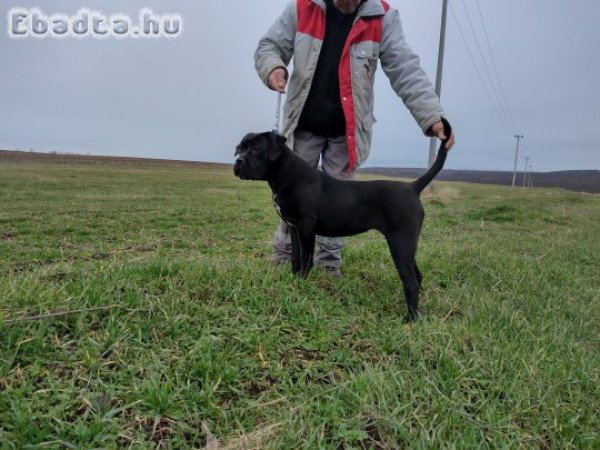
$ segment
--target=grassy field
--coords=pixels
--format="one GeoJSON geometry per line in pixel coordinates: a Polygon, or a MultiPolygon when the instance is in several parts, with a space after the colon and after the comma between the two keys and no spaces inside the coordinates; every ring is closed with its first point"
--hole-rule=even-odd
{"type": "Polygon", "coordinates": [[[107,160],[59,162],[0,160],[0,448],[327,448],[331,449],[390,448],[600,448],[600,196],[558,190],[520,189],[440,182],[447,195],[424,201],[427,215],[418,256],[424,279],[420,321],[403,326],[405,308],[400,282],[383,239],[375,232],[351,238],[345,252],[344,277],[338,280],[314,270],[306,281],[293,278],[288,267],[273,267],[267,262],[276,219],[266,183],[239,181],[226,169],[107,160]]]}

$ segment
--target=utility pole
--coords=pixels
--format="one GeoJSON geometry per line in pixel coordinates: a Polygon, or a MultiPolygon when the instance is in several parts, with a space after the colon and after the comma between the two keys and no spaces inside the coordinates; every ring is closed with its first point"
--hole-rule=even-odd
{"type": "Polygon", "coordinates": [[[527,172],[528,170],[529,162],[531,158],[529,157],[525,157],[525,167],[523,175],[523,187],[526,187],[527,172]]]}
{"type": "Polygon", "coordinates": [[[515,187],[517,166],[518,156],[520,141],[525,136],[523,135],[514,135],[514,136],[517,140],[515,157],[514,164],[513,174],[512,183],[512,187],[515,187]]]}
{"type": "MultiPolygon", "coordinates": [[[[446,26],[447,18],[448,0],[443,0],[442,10],[441,25],[439,47],[437,69],[436,82],[435,91],[439,98],[441,98],[442,72],[443,67],[445,46],[446,26]]],[[[435,150],[437,145],[437,137],[432,137],[430,141],[429,158],[429,162],[428,166],[431,167],[436,158],[436,154],[435,150]]],[[[433,182],[429,185],[432,186],[433,182]]]]}
{"type": "Polygon", "coordinates": [[[533,187],[532,176],[532,166],[530,163],[529,168],[529,187],[533,187]]]}

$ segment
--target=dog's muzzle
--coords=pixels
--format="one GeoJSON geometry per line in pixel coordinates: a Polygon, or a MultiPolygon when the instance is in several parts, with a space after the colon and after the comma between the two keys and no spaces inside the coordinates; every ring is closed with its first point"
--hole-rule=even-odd
{"type": "Polygon", "coordinates": [[[235,161],[233,171],[235,176],[241,179],[249,179],[243,173],[243,166],[245,163],[245,159],[244,159],[239,156],[238,156],[235,161]]]}
{"type": "Polygon", "coordinates": [[[238,161],[236,161],[234,165],[233,172],[234,170],[234,175],[238,177],[240,176],[241,168],[241,163],[238,161]]]}

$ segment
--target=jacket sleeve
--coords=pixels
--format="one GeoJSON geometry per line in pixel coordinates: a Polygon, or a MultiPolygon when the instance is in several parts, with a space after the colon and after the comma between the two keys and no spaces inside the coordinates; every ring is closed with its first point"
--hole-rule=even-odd
{"type": "Polygon", "coordinates": [[[419,57],[415,55],[407,43],[403,33],[398,11],[391,8],[383,18],[383,33],[380,54],[381,65],[388,78],[393,89],[402,100],[424,133],[445,114],[434,89],[426,74],[419,64],[419,57]]]}
{"type": "Polygon", "coordinates": [[[287,71],[287,66],[292,58],[294,47],[295,35],[297,27],[297,0],[292,0],[288,4],[283,12],[267,32],[260,40],[254,56],[255,62],[255,67],[261,80],[269,87],[268,79],[271,72],[278,67],[282,67],[287,71]]]}

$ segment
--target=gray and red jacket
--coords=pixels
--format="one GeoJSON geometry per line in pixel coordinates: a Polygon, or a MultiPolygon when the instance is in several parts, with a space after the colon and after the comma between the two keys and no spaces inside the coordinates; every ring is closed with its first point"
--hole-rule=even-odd
{"type": "MultiPolygon", "coordinates": [[[[351,171],[365,162],[369,154],[372,136],[373,114],[373,91],[374,75],[379,61],[390,82],[393,89],[401,98],[421,128],[425,132],[444,115],[431,83],[419,64],[419,58],[412,51],[405,41],[398,12],[382,0],[368,0],[360,6],[343,50],[339,68],[340,96],[346,122],[346,135],[349,151],[349,167],[351,171]]],[[[270,73],[277,67],[286,68],[294,56],[294,69],[287,87],[287,98],[284,106],[282,133],[288,140],[289,145],[293,148],[293,135],[308,95],[325,33],[326,5],[323,0],[292,0],[261,40],[255,53],[255,67],[261,79],[267,86],[270,73]]]]}

